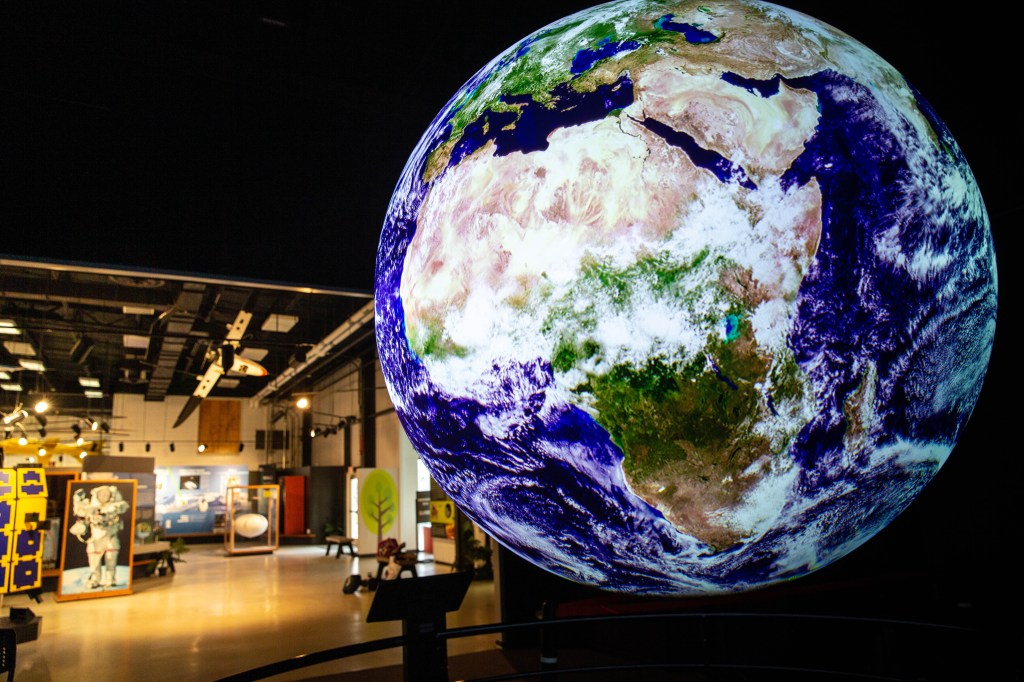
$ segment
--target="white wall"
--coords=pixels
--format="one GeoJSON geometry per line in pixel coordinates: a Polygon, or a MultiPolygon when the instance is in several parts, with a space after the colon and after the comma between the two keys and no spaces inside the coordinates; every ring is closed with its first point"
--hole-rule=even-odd
{"type": "MultiPolygon", "coordinates": [[[[317,394],[311,400],[314,424],[327,425],[336,425],[340,417],[359,416],[359,400],[357,363],[351,363],[316,385],[317,394]]],[[[312,462],[314,466],[344,466],[344,430],[339,430],[338,434],[314,439],[312,445],[312,462]]],[[[350,446],[353,464],[359,464],[359,447],[361,436],[361,425],[357,422],[349,426],[350,446]]]]}
{"type": "Polygon", "coordinates": [[[255,450],[255,433],[257,429],[267,429],[267,408],[251,408],[247,400],[241,400],[241,441],[245,446],[243,452],[235,454],[199,454],[196,449],[198,442],[198,409],[177,429],[172,427],[188,397],[183,396],[169,396],[162,402],[146,402],[143,395],[127,394],[115,394],[113,398],[113,411],[112,430],[110,455],[141,456],[155,457],[155,467],[194,465],[227,465],[247,468],[252,471],[265,462],[265,452],[255,450]],[[118,450],[118,444],[124,442],[124,452],[118,450]],[[150,452],[144,451],[147,441],[151,446],[150,452]],[[172,441],[176,451],[169,451],[172,441]]]}
{"type": "Polygon", "coordinates": [[[409,549],[419,546],[416,523],[417,460],[419,458],[400,423],[398,416],[393,410],[393,404],[387,391],[379,363],[377,361],[375,369],[375,406],[377,413],[386,412],[376,418],[376,458],[378,467],[397,468],[399,473],[398,482],[400,499],[399,542],[404,542],[409,549]]]}

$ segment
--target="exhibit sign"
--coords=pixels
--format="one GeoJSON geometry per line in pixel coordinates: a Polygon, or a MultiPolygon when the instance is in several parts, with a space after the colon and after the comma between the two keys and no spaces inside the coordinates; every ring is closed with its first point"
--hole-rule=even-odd
{"type": "Polygon", "coordinates": [[[205,534],[224,531],[227,511],[226,492],[228,487],[249,484],[249,471],[244,467],[211,466],[207,467],[163,467],[156,471],[156,522],[162,527],[165,534],[205,534]]]}
{"type": "Polygon", "coordinates": [[[364,468],[357,470],[359,510],[358,554],[362,555],[367,554],[376,554],[378,544],[385,538],[397,530],[399,499],[397,481],[397,470],[392,468],[364,468]]]}
{"type": "Polygon", "coordinates": [[[102,480],[72,481],[68,486],[61,567],[56,598],[61,601],[130,594],[132,585],[132,569],[131,565],[136,491],[136,480],[102,480]]]}
{"type": "Polygon", "coordinates": [[[41,568],[43,549],[43,531],[38,527],[46,520],[47,502],[47,491],[45,471],[41,468],[0,469],[0,595],[17,591],[38,588],[41,583],[41,568]]]}

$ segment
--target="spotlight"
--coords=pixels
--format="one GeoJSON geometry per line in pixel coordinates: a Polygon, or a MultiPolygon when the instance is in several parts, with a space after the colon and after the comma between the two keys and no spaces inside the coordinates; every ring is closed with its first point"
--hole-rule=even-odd
{"type": "Polygon", "coordinates": [[[147,442],[145,445],[145,452],[150,452],[151,448],[151,444],[147,442]]]}
{"type": "Polygon", "coordinates": [[[87,452],[83,450],[84,451],[81,451],[79,455],[80,459],[85,459],[87,456],[87,452]]]}
{"type": "Polygon", "coordinates": [[[40,447],[37,452],[40,457],[46,456],[47,452],[47,451],[44,447],[40,447]]]}
{"type": "Polygon", "coordinates": [[[41,438],[45,438],[47,434],[47,432],[45,428],[41,428],[37,430],[41,438]]]}
{"type": "Polygon", "coordinates": [[[169,448],[170,452],[175,452],[175,446],[173,442],[172,441],[169,445],[169,448]]]}
{"type": "Polygon", "coordinates": [[[71,426],[71,430],[72,430],[76,437],[80,439],[81,435],[81,426],[76,423],[71,426]]]}
{"type": "Polygon", "coordinates": [[[28,444],[28,440],[24,435],[20,437],[19,437],[18,441],[17,441],[20,446],[25,446],[28,444]]]}
{"type": "Polygon", "coordinates": [[[310,430],[310,438],[314,438],[318,435],[319,429],[315,428],[314,428],[310,430]]]}
{"type": "Polygon", "coordinates": [[[50,406],[46,400],[42,399],[35,404],[34,409],[37,414],[41,414],[47,411],[50,406]]]}
{"type": "Polygon", "coordinates": [[[118,444],[118,448],[119,452],[123,452],[124,450],[124,444],[125,443],[121,442],[118,444]]]}
{"type": "Polygon", "coordinates": [[[97,431],[99,427],[99,423],[96,421],[89,419],[86,420],[90,422],[90,429],[93,431],[97,431]]]}
{"type": "Polygon", "coordinates": [[[246,445],[242,442],[239,443],[238,452],[240,453],[244,450],[245,446],[246,445]]]}
{"type": "Polygon", "coordinates": [[[35,457],[31,456],[28,458],[28,462],[31,463],[35,463],[36,459],[35,457]]]}
{"type": "Polygon", "coordinates": [[[297,408],[303,410],[308,409],[310,405],[310,400],[306,397],[301,397],[297,399],[295,404],[297,408]]]}
{"type": "Polygon", "coordinates": [[[103,421],[101,422],[100,423],[100,427],[105,433],[109,433],[110,431],[110,427],[108,423],[104,421],[103,421]]]}
{"type": "Polygon", "coordinates": [[[44,415],[40,414],[36,414],[35,417],[37,421],[41,426],[45,427],[48,422],[48,418],[44,415]]]}
{"type": "Polygon", "coordinates": [[[202,443],[198,445],[197,450],[200,454],[206,451],[207,447],[207,445],[203,443],[202,443]]]}
{"type": "Polygon", "coordinates": [[[81,447],[84,443],[84,438],[83,438],[79,435],[76,439],[76,445],[81,447]]]}

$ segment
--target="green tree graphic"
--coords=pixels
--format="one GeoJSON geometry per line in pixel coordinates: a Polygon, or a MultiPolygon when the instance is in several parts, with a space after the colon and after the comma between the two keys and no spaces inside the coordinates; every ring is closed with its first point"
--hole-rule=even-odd
{"type": "Polygon", "coordinates": [[[364,523],[370,531],[376,533],[378,545],[383,538],[384,533],[392,527],[397,518],[398,496],[397,486],[391,474],[384,470],[377,469],[373,471],[366,477],[360,494],[359,507],[364,523]]]}

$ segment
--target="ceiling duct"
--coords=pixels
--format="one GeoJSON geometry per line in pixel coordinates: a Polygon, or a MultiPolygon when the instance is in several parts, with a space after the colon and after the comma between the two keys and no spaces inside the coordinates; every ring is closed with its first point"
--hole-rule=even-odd
{"type": "Polygon", "coordinates": [[[250,404],[255,407],[288,385],[290,381],[299,377],[313,364],[330,353],[333,349],[355,333],[364,326],[373,322],[375,305],[372,300],[363,306],[317,344],[305,352],[306,357],[304,361],[291,365],[282,372],[270,382],[250,400],[250,404]]]}
{"type": "Polygon", "coordinates": [[[95,344],[87,337],[83,335],[78,338],[74,343],[70,352],[70,357],[72,361],[78,364],[85,364],[91,354],[95,348],[95,344]]]}
{"type": "Polygon", "coordinates": [[[185,282],[170,312],[163,320],[165,335],[161,340],[156,362],[148,383],[145,400],[150,401],[163,401],[174,377],[174,373],[186,344],[205,294],[206,285],[197,283],[185,282]]]}

